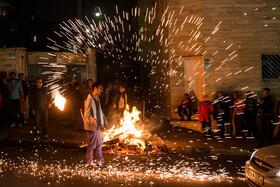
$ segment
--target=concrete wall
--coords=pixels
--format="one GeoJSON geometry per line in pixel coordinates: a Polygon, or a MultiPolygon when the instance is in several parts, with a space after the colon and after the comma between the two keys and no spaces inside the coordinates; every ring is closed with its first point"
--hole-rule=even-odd
{"type": "Polygon", "coordinates": [[[76,54],[64,52],[27,52],[27,63],[29,64],[48,63],[67,64],[71,63],[74,64],[85,64],[86,62],[86,57],[81,54],[76,54]]]}
{"type": "Polygon", "coordinates": [[[49,71],[54,72],[64,72],[65,74],[64,78],[68,80],[69,79],[75,74],[77,76],[77,80],[81,83],[83,79],[87,79],[87,74],[86,70],[87,60],[86,55],[80,54],[76,54],[64,52],[27,52],[27,74],[28,80],[32,81],[32,82],[36,80],[37,77],[41,77],[45,79],[50,75],[46,74],[43,74],[49,71]],[[51,67],[52,63],[54,65],[62,65],[64,66],[56,67],[51,67]]]}
{"type": "Polygon", "coordinates": [[[211,94],[213,98],[217,91],[222,90],[228,92],[239,91],[243,89],[243,93],[249,90],[258,93],[265,87],[270,87],[272,92],[280,99],[279,79],[271,80],[262,80],[261,59],[261,54],[280,54],[280,23],[279,19],[280,15],[280,0],[261,1],[249,0],[229,0],[225,1],[219,0],[202,0],[202,16],[204,17],[203,32],[204,39],[211,35],[211,37],[204,45],[205,50],[207,50],[207,54],[204,58],[209,58],[212,64],[207,70],[206,87],[207,92],[211,94]],[[219,31],[215,34],[211,34],[216,25],[221,22],[219,31]],[[253,70],[245,71],[252,66],[253,70]],[[220,67],[221,63],[225,60],[224,65],[220,67]],[[219,52],[214,56],[212,55],[217,51],[219,52]],[[232,57],[236,54],[239,55],[234,58],[232,57]],[[235,51],[234,55],[229,55],[235,51]],[[276,10],[272,9],[276,6],[276,10]]]}
{"type": "Polygon", "coordinates": [[[203,88],[204,81],[200,78],[202,73],[196,74],[197,70],[202,68],[193,69],[196,63],[191,63],[197,60],[198,57],[200,62],[203,51],[203,37],[198,37],[195,39],[195,35],[199,33],[202,34],[201,26],[198,21],[202,19],[201,5],[201,1],[193,0],[167,0],[168,5],[170,8],[169,12],[173,13],[172,23],[173,21],[172,27],[168,29],[170,36],[169,54],[170,68],[170,85],[171,93],[170,91],[171,99],[170,109],[172,119],[179,119],[178,115],[175,111],[179,105],[183,98],[184,93],[190,94],[193,99],[194,103],[194,108],[196,111],[197,107],[198,101],[201,100],[201,93],[199,93],[203,88]]]}
{"type": "MultiPolygon", "coordinates": [[[[92,49],[86,54],[76,54],[64,52],[26,52],[26,48],[2,48],[0,51],[0,71],[5,71],[8,73],[14,70],[17,74],[20,73],[24,73],[28,79],[28,67],[33,68],[35,67],[40,69],[43,65],[47,65],[51,63],[56,63],[60,65],[68,65],[85,66],[86,71],[83,74],[82,79],[86,79],[91,78],[95,82],[97,77],[96,56],[96,50],[92,49]]],[[[41,76],[37,75],[35,72],[36,76],[41,76]]],[[[33,78],[35,77],[30,77],[33,78]]]]}
{"type": "Polygon", "coordinates": [[[174,0],[176,1],[166,0],[167,4],[170,8],[170,12],[175,11],[173,21],[177,19],[175,27],[181,24],[187,16],[195,16],[203,18],[203,25],[197,29],[198,26],[187,22],[183,28],[178,30],[173,27],[168,30],[172,42],[169,46],[170,71],[174,72],[170,75],[171,101],[171,113],[173,118],[175,118],[174,110],[181,99],[186,87],[186,77],[184,68],[182,62],[186,58],[191,58],[195,56],[202,56],[205,60],[209,59],[211,66],[205,69],[205,84],[202,85],[205,89],[204,93],[209,95],[210,99],[214,99],[220,90],[226,93],[231,93],[235,91],[240,91],[243,98],[246,91],[254,91],[260,98],[263,87],[270,87],[273,95],[279,100],[280,98],[279,79],[267,80],[262,80],[261,54],[280,54],[280,0],[274,0],[265,1],[245,0],[174,0]],[[193,30],[201,31],[201,34],[196,41],[188,41],[193,30]],[[197,45],[191,50],[189,48],[195,44],[197,45]],[[194,49],[201,45],[198,51],[194,49]],[[180,12],[183,5],[184,7],[180,15],[180,12]]]}
{"type": "Polygon", "coordinates": [[[192,38],[193,34],[201,32],[201,27],[199,27],[198,21],[201,17],[201,1],[195,0],[166,0],[169,7],[169,12],[174,15],[171,20],[173,24],[169,29],[170,40],[169,51],[169,56],[171,61],[174,58],[182,57],[199,56],[202,54],[202,50],[195,51],[200,45],[203,49],[203,38],[199,36],[196,40],[192,38]],[[197,45],[192,48],[195,44],[197,45]],[[197,20],[197,22],[194,21],[197,20]]]}
{"type": "Polygon", "coordinates": [[[13,71],[17,73],[25,73],[26,75],[26,48],[1,48],[0,51],[0,71],[6,71],[9,75],[9,72],[13,71]]]}

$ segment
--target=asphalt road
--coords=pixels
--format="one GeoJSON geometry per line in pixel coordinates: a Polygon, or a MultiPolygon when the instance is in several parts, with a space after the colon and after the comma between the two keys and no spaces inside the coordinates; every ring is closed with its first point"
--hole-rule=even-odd
{"type": "Polygon", "coordinates": [[[84,150],[64,147],[58,147],[51,144],[42,144],[38,143],[27,146],[20,143],[16,144],[8,144],[3,141],[0,145],[0,186],[93,186],[91,185],[100,186],[198,186],[247,186],[244,180],[244,165],[249,156],[229,156],[202,154],[172,154],[144,156],[138,155],[113,155],[103,154],[106,162],[105,168],[101,168],[95,167],[91,169],[85,168],[86,154],[84,150]]]}

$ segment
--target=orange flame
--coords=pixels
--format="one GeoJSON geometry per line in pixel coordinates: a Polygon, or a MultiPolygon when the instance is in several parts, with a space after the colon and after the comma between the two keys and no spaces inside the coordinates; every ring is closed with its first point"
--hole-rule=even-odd
{"type": "Polygon", "coordinates": [[[110,129],[104,132],[103,133],[103,138],[104,142],[111,140],[113,140],[117,135],[121,142],[128,144],[129,145],[135,145],[141,148],[143,152],[146,146],[144,140],[141,139],[142,131],[144,130],[137,130],[136,127],[136,122],[141,120],[139,116],[141,112],[136,109],[136,107],[133,107],[132,112],[129,112],[129,106],[127,105],[126,109],[124,112],[123,117],[121,120],[120,126],[121,127],[117,128],[114,126],[110,129]]]}
{"type": "Polygon", "coordinates": [[[66,99],[61,95],[57,92],[55,96],[54,103],[57,108],[62,111],[64,110],[65,102],[66,104],[66,99]]]}

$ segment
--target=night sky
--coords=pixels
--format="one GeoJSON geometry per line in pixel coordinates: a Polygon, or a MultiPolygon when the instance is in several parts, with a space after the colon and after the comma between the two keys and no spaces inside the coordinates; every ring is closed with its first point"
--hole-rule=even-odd
{"type": "MultiPolygon", "coordinates": [[[[54,36],[53,31],[57,29],[62,21],[78,18],[78,0],[0,0],[0,5],[9,3],[10,7],[4,7],[7,12],[6,16],[0,16],[0,47],[26,47],[30,51],[44,51],[49,50],[46,46],[46,38],[54,36]],[[34,42],[34,36],[36,36],[36,42],[34,42]]],[[[137,1],[135,0],[95,0],[82,0],[82,17],[87,16],[93,19],[96,7],[100,7],[101,11],[109,16],[114,14],[116,4],[118,5],[120,10],[129,10],[137,5],[137,1]]]]}
{"type": "MultiPolygon", "coordinates": [[[[47,47],[48,43],[47,37],[52,38],[58,37],[53,32],[59,30],[59,24],[69,19],[73,20],[78,17],[78,0],[0,0],[0,6],[4,4],[9,4],[9,6],[4,7],[6,11],[6,16],[0,16],[0,48],[7,47],[25,47],[29,51],[53,51],[47,47]]],[[[81,0],[82,4],[81,8],[82,12],[82,20],[86,16],[91,19],[102,19],[94,16],[99,6],[103,14],[110,16],[114,16],[116,8],[115,7],[117,3],[120,10],[130,11],[133,6],[134,8],[137,4],[137,0],[81,0]]],[[[122,79],[122,75],[125,73],[129,77],[139,76],[139,72],[137,72],[137,64],[130,62],[124,65],[114,64],[108,59],[104,58],[103,54],[97,53],[97,62],[98,80],[103,80],[103,82],[111,82],[115,79],[122,79]]],[[[140,80],[136,80],[132,82],[127,81],[131,86],[137,84],[140,80]]]]}

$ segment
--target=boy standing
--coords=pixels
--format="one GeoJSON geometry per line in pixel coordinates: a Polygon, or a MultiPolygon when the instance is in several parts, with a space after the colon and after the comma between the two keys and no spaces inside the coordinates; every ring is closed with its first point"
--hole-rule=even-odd
{"type": "Polygon", "coordinates": [[[87,132],[88,137],[87,158],[87,166],[92,168],[93,164],[93,151],[95,150],[96,155],[98,160],[98,165],[101,166],[104,164],[104,159],[102,153],[102,143],[103,145],[100,129],[107,126],[107,121],[104,114],[103,113],[101,108],[101,104],[99,98],[101,95],[103,91],[103,86],[99,82],[95,82],[92,86],[93,90],[93,92],[87,96],[87,99],[85,100],[84,109],[84,128],[87,132]]]}

